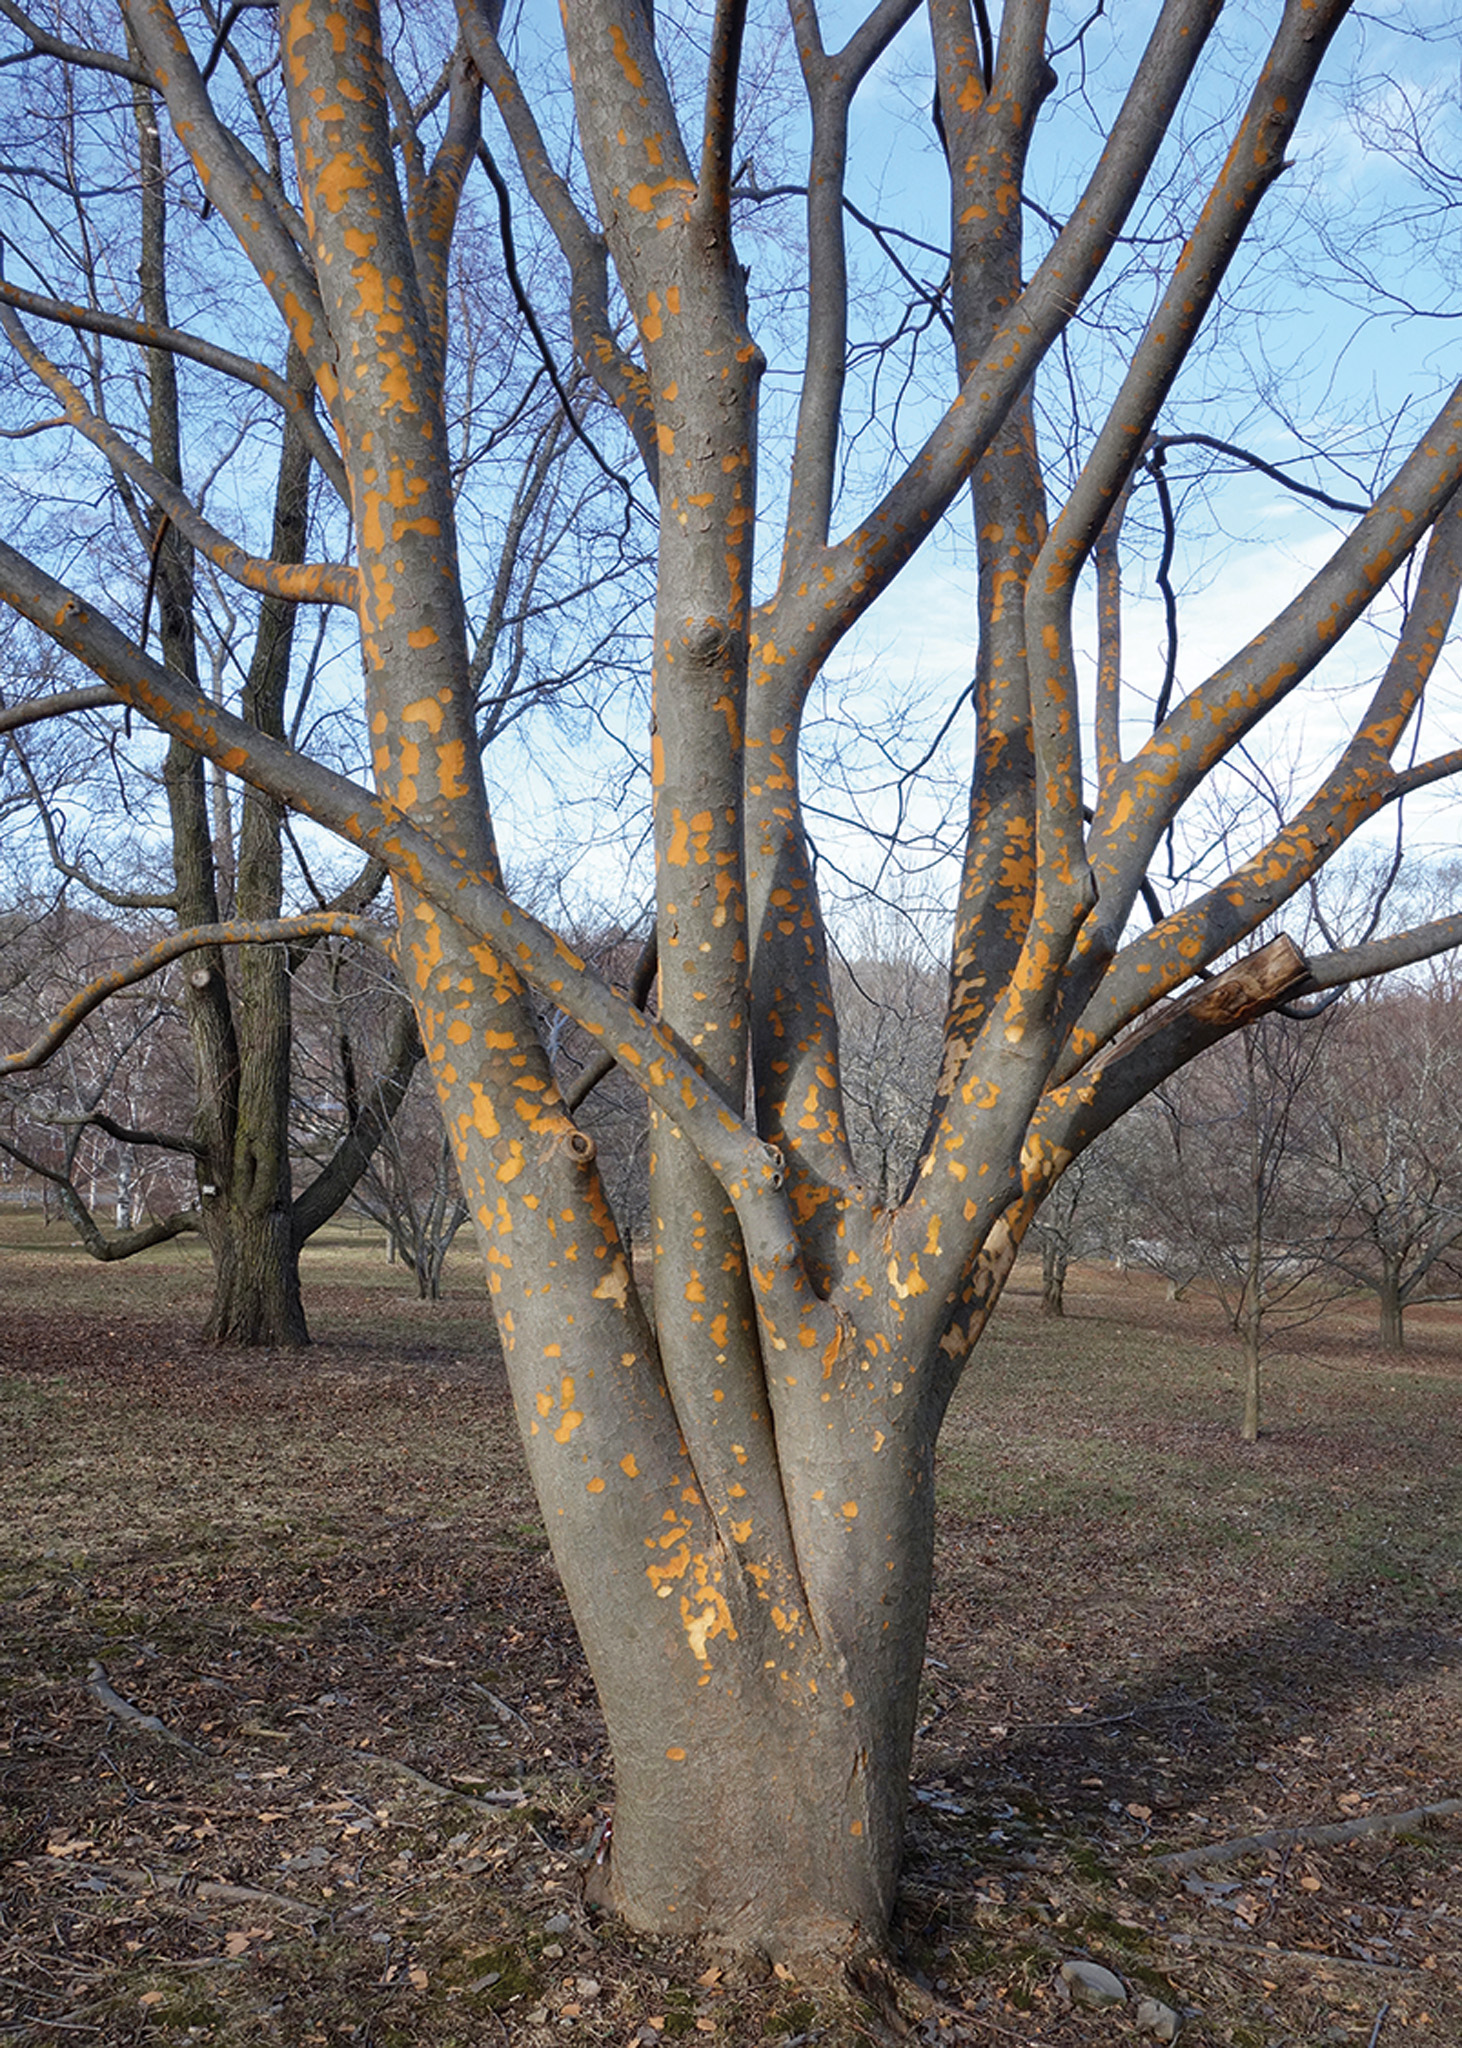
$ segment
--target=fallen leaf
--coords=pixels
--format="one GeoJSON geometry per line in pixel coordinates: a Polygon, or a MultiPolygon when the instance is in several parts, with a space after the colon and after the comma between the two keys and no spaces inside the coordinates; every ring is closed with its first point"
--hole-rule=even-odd
{"type": "Polygon", "coordinates": [[[1312,1875],[1301,1876],[1299,1882],[1301,1888],[1311,1893],[1318,1892],[1322,1889],[1322,1882],[1319,1878],[1312,1875]]]}
{"type": "Polygon", "coordinates": [[[225,1953],[231,1957],[242,1956],[250,1947],[250,1934],[241,1930],[235,1930],[228,1933],[225,1940],[225,1953]]]}
{"type": "Polygon", "coordinates": [[[428,1973],[424,1967],[417,1965],[412,1967],[409,1972],[409,1980],[414,1988],[418,1990],[426,1990],[429,1981],[428,1973]]]}
{"type": "Polygon", "coordinates": [[[162,2002],[167,1994],[160,1990],[152,1990],[140,1995],[138,2002],[142,2007],[150,2007],[162,2002]]]}
{"type": "Polygon", "coordinates": [[[1145,1822],[1152,1818],[1152,1810],[1149,1806],[1134,1802],[1127,1805],[1125,1810],[1131,1816],[1145,1822]]]}
{"type": "Polygon", "coordinates": [[[723,1975],[722,1968],[713,1965],[698,1977],[697,1982],[704,1987],[713,1987],[719,1983],[723,1975]]]}

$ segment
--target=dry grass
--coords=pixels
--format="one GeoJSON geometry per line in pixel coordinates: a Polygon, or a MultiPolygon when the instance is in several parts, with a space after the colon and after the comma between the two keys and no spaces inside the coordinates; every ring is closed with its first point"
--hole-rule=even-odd
{"type": "MultiPolygon", "coordinates": [[[[608,1799],[607,1761],[593,1697],[544,1546],[469,1262],[446,1303],[422,1308],[369,1244],[342,1234],[310,1256],[307,1294],[318,1346],[302,1358],[200,1350],[191,1339],[203,1276],[197,1251],[173,1247],[108,1270],[8,1213],[0,1218],[5,1635],[0,2036],[28,2044],[205,2042],[215,2048],[435,2048],[695,2039],[842,2044],[882,2037],[858,1999],[770,1978],[745,1981],[714,1960],[585,1917],[578,1866],[608,1799]],[[192,1746],[109,1716],[87,1683],[96,1659],[119,1694],[192,1746]]],[[[900,1932],[915,2039],[1071,2046],[1136,2040],[1131,2018],[1072,2012],[1052,1988],[1059,1959],[1085,1954],[1186,2012],[1189,2044],[1353,2043],[1383,2047],[1462,2041],[1462,1833],[1456,1819],[1403,1836],[1259,1854],[1180,1877],[1154,1867],[1163,1849],[1410,1808],[1462,1794],[1458,1672],[1462,1316],[1450,1308],[1413,1313],[1405,1359],[1382,1360],[1361,1312],[1309,1327],[1272,1361],[1269,1434],[1243,1448],[1233,1346],[1205,1305],[1167,1306],[1154,1284],[1079,1274],[1065,1323],[1047,1322],[1017,1283],[954,1405],[943,1458],[940,1568],[900,1932]]]]}

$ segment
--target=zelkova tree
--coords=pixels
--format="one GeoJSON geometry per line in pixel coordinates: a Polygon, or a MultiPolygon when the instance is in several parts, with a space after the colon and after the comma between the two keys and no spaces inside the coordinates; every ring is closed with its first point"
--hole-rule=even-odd
{"type": "MultiPolygon", "coordinates": [[[[342,464],[352,516],[349,560],[292,564],[251,556],[134,456],[113,452],[194,548],[253,588],[357,619],[373,791],[216,706],[42,563],[0,547],[0,581],[11,603],[156,725],[385,862],[396,888],[400,956],[479,1242],[536,1488],[607,1717],[618,1786],[607,1894],[631,1921],[794,1954],[884,1939],[896,1885],[931,1568],[933,1447],[945,1408],[1046,1188],[1095,1135],[1194,1054],[1292,993],[1363,976],[1458,941],[1462,919],[1308,961],[1285,939],[1221,966],[1377,808],[1461,765],[1457,756],[1393,765],[1449,626],[1458,585],[1462,393],[1453,395],[1323,565],[1232,659],[1161,707],[1157,725],[1123,752],[1116,523],[1163,406],[1274,179],[1345,5],[1304,0],[1283,7],[1212,189],[1193,198],[1187,236],[1053,517],[1037,440],[1033,379],[1102,277],[1219,17],[1218,0],[1165,0],[1086,184],[1027,279],[1021,248],[1025,159],[1054,76],[1041,0],[1011,0],[993,28],[983,6],[936,0],[927,9],[950,190],[949,316],[957,362],[945,409],[875,502],[838,535],[850,317],[843,185],[856,95],[917,4],[883,0],[832,50],[811,0],[789,10],[807,130],[805,339],[778,567],[754,604],[760,350],[733,233],[744,0],[659,19],[646,0],[570,0],[564,14],[577,161],[566,176],[487,0],[459,0],[456,24],[408,10],[446,67],[435,150],[416,147],[375,4],[294,0],[277,22],[294,166],[264,163],[233,124],[225,58],[262,16],[128,0],[113,52],[77,48],[4,3],[33,62],[100,66],[156,92],[214,221],[225,221],[309,368],[342,464]],[[462,300],[452,267],[454,229],[488,100],[519,178],[557,241],[578,362],[614,406],[659,510],[651,733],[659,993],[655,1015],[615,991],[505,893],[479,756],[447,400],[462,300]],[[940,1073],[909,1191],[881,1206],[846,1140],[834,982],[800,785],[800,721],[829,656],[970,486],[978,556],[977,740],[940,1073]],[[1132,937],[1128,919],[1176,815],[1424,548],[1393,655],[1329,772],[1281,830],[1231,873],[1132,937]],[[653,1309],[637,1287],[584,1134],[557,1089],[528,988],[580,1024],[644,1091],[652,1111],[653,1309]],[[1098,553],[1101,622],[1092,770],[1084,772],[1074,599],[1098,553]]],[[[26,359],[82,435],[98,432],[86,397],[30,338],[26,359]]],[[[195,342],[151,330],[139,342],[181,351],[195,342]]]]}

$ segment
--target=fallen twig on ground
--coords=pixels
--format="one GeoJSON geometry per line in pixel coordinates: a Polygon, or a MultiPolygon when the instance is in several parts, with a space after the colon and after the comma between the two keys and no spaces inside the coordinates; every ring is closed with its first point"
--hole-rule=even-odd
{"type": "Polygon", "coordinates": [[[145,1712],[116,1692],[110,1682],[105,1666],[94,1658],[89,1664],[87,1690],[113,1718],[197,1757],[206,1757],[209,1753],[169,1728],[159,1717],[145,1712]]]}
{"type": "Polygon", "coordinates": [[[1252,1835],[1199,1846],[1153,1858],[1147,1867],[1182,1872],[1213,1862],[1226,1862],[1270,1849],[1300,1846],[1323,1847],[1338,1845],[1366,1836],[1401,1833],[1435,1819],[1462,1813],[1462,1799],[1454,1798],[1400,1812],[1368,1815],[1341,1823],[1274,1829],[1252,1835]]]}
{"type": "Polygon", "coordinates": [[[197,1878],[190,1873],[164,1873],[118,1865],[80,1862],[49,1855],[39,1859],[54,1869],[144,1892],[172,1893],[185,1900],[196,1900],[209,1904],[250,1904],[265,1905],[313,1919],[325,1917],[325,1909],[307,1900],[253,1887],[197,1878]]]}
{"type": "Polygon", "coordinates": [[[1291,1960],[1329,1967],[1406,1975],[1421,1974],[1417,1964],[1379,1962],[1320,1950],[1285,1948],[1265,1943],[1186,1932],[1160,1937],[1179,1950],[1191,1947],[1239,1952],[1257,1955],[1272,1961],[1291,1960]]]}
{"type": "Polygon", "coordinates": [[[452,1785],[433,1780],[410,1765],[387,1756],[365,1751],[351,1751],[351,1760],[394,1772],[440,1800],[456,1800],[475,1810],[495,1818],[500,1818],[508,1811],[526,1804],[526,1795],[520,1790],[483,1796],[470,1794],[452,1785]]]}

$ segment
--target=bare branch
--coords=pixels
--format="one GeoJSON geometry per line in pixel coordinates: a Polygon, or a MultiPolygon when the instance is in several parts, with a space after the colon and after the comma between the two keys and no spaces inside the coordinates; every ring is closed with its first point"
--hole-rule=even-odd
{"type": "Polygon", "coordinates": [[[130,1147],[147,1147],[175,1152],[197,1159],[205,1157],[205,1148],[195,1139],[187,1135],[137,1129],[125,1126],[99,1110],[94,1110],[84,1115],[75,1117],[58,1117],[48,1120],[62,1126],[94,1128],[130,1147]]]}
{"type": "Polygon", "coordinates": [[[65,406],[71,425],[96,447],[116,469],[139,485],[182,534],[224,574],[253,591],[311,604],[332,604],[356,610],[360,593],[359,573],[353,566],[332,564],[291,565],[252,557],[214,527],[171,482],[92,409],[72,381],[38,349],[9,303],[0,299],[0,326],[24,360],[65,406]]]}
{"type": "Polygon", "coordinates": [[[658,488],[658,459],[653,402],[644,369],[619,345],[609,311],[608,260],[605,242],[592,231],[562,178],[553,167],[534,116],[499,45],[487,0],[457,0],[459,19],[469,51],[492,96],[533,199],[555,237],[570,271],[573,333],[580,360],[617,408],[632,436],[652,486],[658,488]]]}
{"type": "Polygon", "coordinates": [[[328,330],[314,275],[302,254],[302,226],[270,178],[219,120],[186,39],[167,0],[122,0],[124,15],[150,72],[146,82],[159,84],[177,135],[192,159],[211,203],[218,207],[253,264],[297,344],[310,363],[325,402],[331,405],[338,391],[337,372],[329,354],[328,330]]]}
{"type": "Polygon", "coordinates": [[[52,34],[41,27],[12,0],[0,0],[0,13],[28,37],[33,51],[22,53],[55,57],[80,68],[107,72],[141,83],[147,82],[147,74],[141,67],[122,57],[109,52],[74,44],[52,34]]]}
{"type": "Polygon", "coordinates": [[[748,0],[717,0],[707,75],[701,160],[696,207],[709,230],[729,237],[732,154],[741,57],[748,0]]]}
{"type": "Polygon", "coordinates": [[[93,685],[7,706],[0,696],[0,733],[17,730],[32,724],[80,711],[96,708],[122,707],[123,699],[107,685],[93,685]]]}
{"type": "Polygon", "coordinates": [[[95,980],[77,994],[25,1050],[0,1057],[0,1074],[33,1070],[43,1064],[83,1021],[113,995],[148,978],[187,953],[214,946],[292,943],[308,937],[341,936],[372,944],[391,957],[391,949],[382,928],[355,917],[321,912],[255,923],[226,923],[186,929],[172,934],[127,964],[95,980]]]}
{"type": "Polygon", "coordinates": [[[111,621],[0,539],[0,592],[11,605],[98,673],[106,675],[122,697],[161,728],[371,854],[482,941],[498,986],[515,995],[523,978],[552,998],[593,1036],[604,1040],[643,1091],[685,1135],[741,1212],[765,1211],[757,1226],[773,1245],[791,1241],[781,1198],[782,1162],[726,1103],[663,1023],[646,1020],[630,1001],[617,995],[563,942],[480,874],[343,775],[305,758],[209,701],[178,675],[140,652],[111,621]]]}
{"type": "Polygon", "coordinates": [[[159,327],[94,308],[70,305],[24,289],[0,277],[0,298],[18,310],[83,331],[104,334],[148,348],[164,349],[197,362],[267,394],[296,425],[308,442],[311,454],[343,502],[349,503],[348,485],[338,451],[330,443],[305,396],[263,363],[253,362],[199,336],[171,327],[159,327]]]}
{"type": "Polygon", "coordinates": [[[0,1134],[0,1151],[5,1153],[30,1172],[56,1187],[61,1208],[90,1255],[102,1262],[117,1262],[180,1235],[201,1232],[203,1220],[196,1211],[179,1212],[107,1238],[69,1176],[32,1156],[0,1134]]]}
{"type": "Polygon", "coordinates": [[[1218,14],[1217,0],[1166,0],[1095,171],[1068,223],[993,337],[983,359],[966,378],[956,402],[870,516],[827,553],[800,648],[807,675],[815,674],[827,653],[901,570],[957,493],[1046,351],[1087,295],[1145,181],[1164,134],[1218,14]]]}

